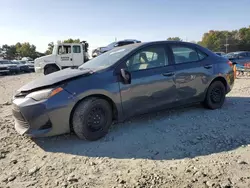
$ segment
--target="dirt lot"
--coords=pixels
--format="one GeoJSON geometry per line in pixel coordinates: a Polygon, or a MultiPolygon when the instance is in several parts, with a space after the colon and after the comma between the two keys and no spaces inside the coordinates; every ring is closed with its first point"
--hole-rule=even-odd
{"type": "Polygon", "coordinates": [[[0,77],[0,177],[0,187],[75,187],[165,187],[222,187],[226,188],[235,187],[250,187],[250,79],[242,78],[237,80],[233,90],[228,96],[223,108],[215,111],[206,110],[199,106],[178,109],[142,116],[114,126],[106,137],[96,142],[89,142],[80,140],[73,134],[48,138],[30,139],[19,135],[15,132],[11,112],[10,100],[13,92],[27,82],[38,76],[34,74],[26,74],[17,76],[0,77]]]}

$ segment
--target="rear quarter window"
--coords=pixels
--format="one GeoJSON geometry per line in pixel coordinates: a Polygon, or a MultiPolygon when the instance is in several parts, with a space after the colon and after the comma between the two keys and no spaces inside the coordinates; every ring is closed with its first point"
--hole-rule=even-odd
{"type": "Polygon", "coordinates": [[[198,49],[196,50],[198,54],[200,60],[203,60],[207,57],[209,56],[207,54],[203,52],[198,49]]]}

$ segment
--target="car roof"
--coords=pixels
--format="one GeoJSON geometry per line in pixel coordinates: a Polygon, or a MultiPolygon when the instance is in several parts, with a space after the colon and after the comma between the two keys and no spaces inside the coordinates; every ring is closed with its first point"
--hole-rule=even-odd
{"type": "Polygon", "coordinates": [[[229,52],[231,53],[240,54],[238,53],[243,53],[250,52],[250,51],[237,51],[233,52],[229,52]]]}
{"type": "MultiPolygon", "coordinates": [[[[179,41],[149,41],[151,42],[147,42],[137,43],[138,46],[146,46],[156,44],[179,44],[191,46],[196,47],[203,49],[209,50],[197,44],[189,42],[179,41]]],[[[129,45],[133,45],[135,44],[131,44],[129,45]]]]}
{"type": "Polygon", "coordinates": [[[193,46],[197,47],[202,48],[204,49],[205,48],[197,44],[188,42],[178,41],[150,41],[148,42],[135,43],[126,45],[127,46],[135,46],[139,47],[142,46],[140,47],[156,44],[182,44],[186,45],[193,46]]]}
{"type": "Polygon", "coordinates": [[[162,41],[152,41],[148,42],[136,43],[127,45],[125,46],[129,46],[133,47],[132,46],[136,47],[133,51],[137,49],[153,45],[169,44],[186,45],[190,47],[196,48],[200,50],[210,56],[214,56],[215,54],[215,53],[208,49],[197,44],[189,42],[179,41],[169,41],[166,40],[162,41]]]}

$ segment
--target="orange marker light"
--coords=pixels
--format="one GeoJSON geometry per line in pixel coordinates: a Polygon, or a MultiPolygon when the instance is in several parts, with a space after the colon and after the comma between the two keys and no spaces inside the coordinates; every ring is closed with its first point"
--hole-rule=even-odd
{"type": "Polygon", "coordinates": [[[237,70],[236,69],[236,65],[234,65],[233,69],[234,75],[234,79],[236,79],[236,74],[237,70]]]}
{"type": "Polygon", "coordinates": [[[59,87],[55,89],[54,89],[49,96],[50,97],[51,97],[64,90],[62,89],[64,88],[59,87]]]}

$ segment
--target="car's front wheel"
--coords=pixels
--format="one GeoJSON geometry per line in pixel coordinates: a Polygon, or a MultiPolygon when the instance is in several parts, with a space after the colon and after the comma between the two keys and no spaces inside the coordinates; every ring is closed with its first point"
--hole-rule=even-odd
{"type": "Polygon", "coordinates": [[[206,108],[212,109],[216,109],[221,108],[224,103],[226,94],[226,90],[224,84],[220,81],[214,81],[209,87],[206,94],[206,97],[203,103],[206,108]]]}
{"type": "Polygon", "coordinates": [[[74,111],[72,118],[72,121],[73,129],[76,134],[79,138],[91,141],[97,140],[103,137],[107,134],[110,127],[112,123],[112,109],[109,103],[105,100],[100,98],[92,97],[90,98],[85,99],[79,103],[74,111]]]}

